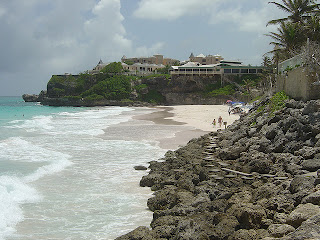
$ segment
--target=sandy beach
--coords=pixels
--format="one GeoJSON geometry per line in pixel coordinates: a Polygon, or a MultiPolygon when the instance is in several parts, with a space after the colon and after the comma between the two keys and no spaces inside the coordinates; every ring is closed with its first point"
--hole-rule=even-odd
{"type": "Polygon", "coordinates": [[[226,127],[222,124],[221,128],[219,125],[218,122],[219,115],[222,117],[223,122],[227,122],[227,126],[231,124],[236,120],[240,118],[238,114],[230,114],[230,116],[228,112],[229,106],[227,105],[181,105],[177,106],[173,106],[169,112],[174,114],[171,119],[178,122],[184,122],[188,126],[204,131],[215,131],[219,129],[223,129],[226,127]],[[217,122],[217,125],[214,127],[212,123],[215,118],[217,122]]]}
{"type": "Polygon", "coordinates": [[[228,111],[229,106],[225,105],[177,105],[179,106],[160,107],[156,107],[154,112],[148,114],[135,116],[134,119],[139,120],[150,121],[159,126],[159,125],[176,126],[176,128],[172,128],[171,136],[160,136],[156,140],[158,141],[161,148],[173,150],[188,143],[193,138],[197,138],[210,132],[225,128],[226,127],[222,124],[220,128],[218,121],[219,116],[222,116],[223,122],[227,122],[227,126],[231,124],[236,120],[239,119],[239,115],[235,114],[229,114],[228,111]],[[215,118],[217,123],[215,128],[212,123],[215,118]]]}

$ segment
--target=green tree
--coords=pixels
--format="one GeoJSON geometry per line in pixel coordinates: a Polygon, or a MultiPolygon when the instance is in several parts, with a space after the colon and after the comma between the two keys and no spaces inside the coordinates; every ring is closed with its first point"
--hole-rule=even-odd
{"type": "Polygon", "coordinates": [[[272,24],[277,24],[286,22],[299,23],[305,23],[307,19],[308,19],[313,15],[317,13],[319,13],[319,4],[315,3],[318,1],[312,0],[281,0],[283,4],[274,1],[270,2],[269,3],[273,4],[280,9],[289,14],[288,16],[284,18],[276,19],[269,21],[267,25],[272,24]]]}
{"type": "Polygon", "coordinates": [[[303,30],[302,26],[298,23],[282,22],[278,28],[277,27],[278,32],[271,32],[267,34],[266,35],[272,38],[271,45],[274,45],[275,48],[276,49],[270,52],[278,51],[280,61],[281,60],[282,60],[292,56],[293,52],[295,51],[302,46],[305,41],[306,41],[307,37],[303,30]]]}
{"type": "Polygon", "coordinates": [[[115,62],[111,63],[104,67],[101,71],[101,72],[106,73],[121,73],[123,72],[123,68],[121,62],[115,62]]]}
{"type": "Polygon", "coordinates": [[[301,47],[305,44],[308,38],[314,41],[320,41],[319,35],[320,33],[319,10],[320,4],[317,3],[317,0],[281,0],[282,3],[275,2],[273,1],[268,3],[274,4],[278,8],[282,10],[288,14],[288,16],[283,18],[271,20],[266,24],[280,24],[276,32],[271,32],[265,35],[272,37],[270,44],[275,45],[275,49],[270,52],[274,54],[277,60],[283,60],[291,57],[295,54],[300,51],[301,47]]]}

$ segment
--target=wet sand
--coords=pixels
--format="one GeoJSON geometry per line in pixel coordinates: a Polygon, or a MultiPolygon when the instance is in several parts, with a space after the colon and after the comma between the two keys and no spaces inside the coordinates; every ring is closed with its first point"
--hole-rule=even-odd
{"type": "MultiPolygon", "coordinates": [[[[228,106],[222,105],[182,105],[180,106],[159,107],[149,108],[135,108],[134,112],[124,113],[127,114],[133,114],[132,120],[112,126],[105,130],[104,139],[115,139],[131,141],[149,142],[155,144],[164,149],[169,150],[174,150],[188,143],[191,139],[199,137],[210,132],[220,129],[219,125],[213,128],[212,121],[214,117],[217,120],[219,116],[222,116],[223,120],[230,124],[240,117],[237,115],[233,115],[229,116],[228,111],[228,106]]],[[[222,124],[221,129],[225,128],[222,124]]]]}

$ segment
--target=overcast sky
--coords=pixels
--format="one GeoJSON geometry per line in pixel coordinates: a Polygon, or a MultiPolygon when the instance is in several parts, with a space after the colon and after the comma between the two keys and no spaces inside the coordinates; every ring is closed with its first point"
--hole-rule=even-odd
{"type": "Polygon", "coordinates": [[[267,21],[281,16],[282,12],[269,4],[267,0],[0,0],[0,29],[1,33],[0,56],[0,96],[16,96],[25,93],[38,93],[45,88],[52,74],[77,73],[93,68],[101,58],[104,62],[119,61],[124,54],[128,57],[151,56],[155,54],[162,54],[167,57],[183,60],[187,60],[191,52],[197,55],[219,54],[227,60],[240,60],[246,64],[259,65],[262,61],[262,55],[271,49],[270,40],[265,34],[276,29],[265,26],[267,21]]]}

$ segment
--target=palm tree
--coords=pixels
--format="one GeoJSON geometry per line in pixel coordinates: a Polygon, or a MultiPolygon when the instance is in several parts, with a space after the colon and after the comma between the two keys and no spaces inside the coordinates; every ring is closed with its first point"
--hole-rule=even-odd
{"type": "Polygon", "coordinates": [[[279,56],[279,60],[283,60],[284,59],[292,56],[293,52],[302,46],[306,39],[306,36],[301,25],[297,23],[288,23],[282,22],[278,28],[278,32],[270,32],[269,34],[265,34],[273,39],[273,41],[269,43],[275,46],[275,50],[271,51],[271,53],[273,53],[277,52],[279,56]]]}
{"type": "Polygon", "coordinates": [[[319,13],[319,8],[320,4],[316,4],[317,0],[281,0],[282,4],[273,1],[268,3],[275,4],[278,8],[289,14],[289,16],[284,18],[276,19],[272,20],[267,23],[267,25],[273,24],[277,24],[285,22],[300,23],[305,23],[307,19],[308,19],[313,15],[316,13],[319,13]]]}
{"type": "Polygon", "coordinates": [[[318,15],[314,15],[309,18],[305,27],[306,33],[310,40],[310,41],[314,41],[320,43],[320,17],[318,15]]]}

